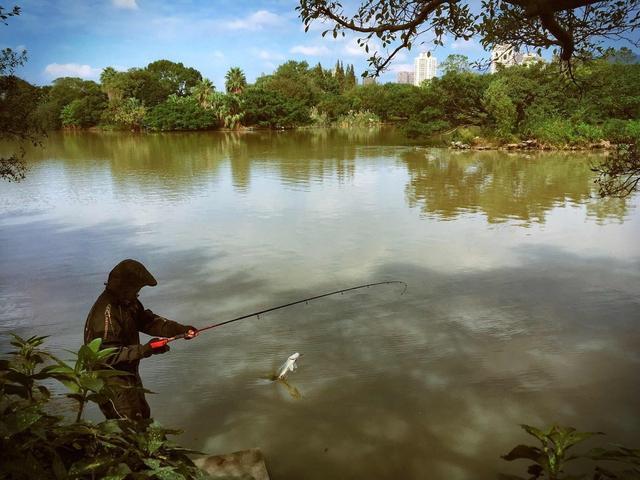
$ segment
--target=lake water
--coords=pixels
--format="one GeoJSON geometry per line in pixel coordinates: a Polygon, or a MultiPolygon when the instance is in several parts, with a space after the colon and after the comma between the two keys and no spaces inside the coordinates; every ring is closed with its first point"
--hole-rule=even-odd
{"type": "Polygon", "coordinates": [[[142,304],[163,315],[196,327],[339,288],[383,280],[405,280],[409,288],[381,287],[325,299],[209,331],[192,342],[175,342],[170,353],[142,361],[142,372],[154,416],[164,424],[185,429],[181,443],[213,454],[260,446],[274,479],[380,478],[493,479],[497,472],[525,472],[527,463],[509,464],[498,457],[528,439],[517,424],[547,425],[553,422],[606,432],[608,441],[636,445],[640,428],[640,229],[639,196],[624,200],[598,200],[589,166],[600,157],[579,153],[508,154],[501,152],[458,152],[410,147],[391,130],[342,132],[218,133],[162,135],[96,134],[55,134],[28,156],[33,164],[24,183],[0,185],[0,347],[6,351],[8,333],[51,335],[48,345],[62,356],[81,343],[84,321],[111,268],[123,258],[140,259],[158,279],[159,286],[141,291],[142,304]],[[303,396],[295,400],[283,386],[263,380],[294,351],[305,354],[289,381],[303,396]]]}

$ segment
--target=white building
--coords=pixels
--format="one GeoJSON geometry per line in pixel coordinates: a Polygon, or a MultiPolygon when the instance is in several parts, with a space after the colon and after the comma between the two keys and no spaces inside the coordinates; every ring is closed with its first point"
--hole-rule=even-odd
{"type": "Polygon", "coordinates": [[[505,67],[510,67],[519,64],[521,59],[521,54],[515,51],[515,49],[509,45],[496,45],[491,52],[491,62],[490,71],[492,74],[497,72],[499,64],[505,67]]]}
{"type": "Polygon", "coordinates": [[[433,79],[436,75],[437,69],[437,58],[427,52],[423,52],[414,60],[414,85],[418,86],[425,80],[433,79]]]}
{"type": "Polygon", "coordinates": [[[400,84],[414,84],[415,80],[415,74],[414,72],[406,71],[401,71],[397,73],[397,83],[400,84]]]}
{"type": "Polygon", "coordinates": [[[496,45],[493,49],[491,55],[491,64],[490,71],[492,74],[497,72],[499,64],[504,67],[509,67],[517,65],[526,65],[528,66],[540,62],[544,62],[543,58],[537,54],[529,53],[524,54],[517,52],[510,45],[496,45]]]}

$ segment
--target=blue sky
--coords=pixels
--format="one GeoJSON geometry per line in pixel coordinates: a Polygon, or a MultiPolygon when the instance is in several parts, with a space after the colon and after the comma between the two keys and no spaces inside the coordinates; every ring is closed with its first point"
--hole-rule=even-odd
{"type": "MultiPolygon", "coordinates": [[[[323,25],[317,24],[306,34],[295,10],[297,0],[217,0],[211,1],[179,0],[15,0],[22,9],[21,16],[9,20],[9,26],[0,26],[0,46],[28,50],[28,63],[15,73],[34,84],[46,84],[59,76],[77,76],[96,80],[104,67],[111,66],[121,70],[143,66],[154,60],[165,58],[195,67],[221,90],[225,72],[232,66],[241,66],[250,82],[262,73],[270,73],[278,65],[289,59],[304,60],[313,65],[319,61],[326,67],[333,66],[338,59],[355,65],[357,74],[365,70],[367,54],[357,46],[355,36],[335,39],[321,36],[323,25]]],[[[436,50],[435,54],[440,60],[450,53],[462,53],[474,58],[487,56],[481,47],[473,42],[450,42],[436,50]]],[[[429,50],[432,44],[424,44],[400,55],[380,81],[393,81],[398,70],[412,69],[413,58],[422,50],[429,50]]]]}

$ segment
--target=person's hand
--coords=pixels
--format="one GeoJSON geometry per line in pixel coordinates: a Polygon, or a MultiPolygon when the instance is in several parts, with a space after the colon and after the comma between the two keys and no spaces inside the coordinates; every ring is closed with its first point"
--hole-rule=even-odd
{"type": "Polygon", "coordinates": [[[196,337],[199,333],[197,328],[192,326],[185,326],[186,330],[184,334],[184,339],[189,340],[196,337]]]}
{"type": "Polygon", "coordinates": [[[152,355],[165,353],[169,351],[170,349],[169,345],[166,342],[164,345],[154,348],[152,347],[152,343],[161,341],[163,339],[156,338],[152,338],[148,343],[144,345],[144,356],[147,357],[152,355]]]}

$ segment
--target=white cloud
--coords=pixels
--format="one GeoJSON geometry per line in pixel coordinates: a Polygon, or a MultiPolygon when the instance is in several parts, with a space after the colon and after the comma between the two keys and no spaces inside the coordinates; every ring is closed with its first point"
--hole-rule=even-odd
{"type": "Polygon", "coordinates": [[[225,58],[225,56],[223,52],[219,50],[214,50],[216,51],[212,52],[212,57],[216,59],[221,59],[225,58]]]}
{"type": "Polygon", "coordinates": [[[277,61],[282,60],[286,57],[281,54],[276,52],[272,52],[264,49],[253,49],[252,51],[253,55],[257,57],[262,60],[271,62],[272,61],[277,61]]]}
{"type": "Polygon", "coordinates": [[[346,43],[343,50],[344,54],[351,56],[366,57],[370,57],[376,52],[380,50],[380,44],[376,41],[372,39],[368,41],[369,51],[370,52],[366,52],[365,47],[357,44],[357,38],[353,38],[346,43]]]}
{"type": "Polygon", "coordinates": [[[97,78],[102,70],[101,68],[95,68],[85,64],[84,65],[73,63],[61,64],[53,63],[46,66],[44,72],[52,78],[66,77],[66,76],[83,78],[88,79],[93,79],[97,78]]]}
{"type": "Polygon", "coordinates": [[[266,27],[273,27],[282,24],[283,20],[280,16],[266,10],[259,10],[244,18],[229,21],[224,24],[228,29],[237,30],[260,30],[266,27]]]}
{"type": "Polygon", "coordinates": [[[327,55],[331,52],[327,47],[323,46],[311,46],[297,45],[292,47],[290,51],[292,53],[296,53],[308,56],[322,56],[327,55]]]}
{"type": "Polygon", "coordinates": [[[134,10],[138,9],[137,1],[135,0],[112,0],[112,2],[113,6],[117,8],[124,9],[134,10]]]}

